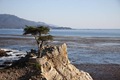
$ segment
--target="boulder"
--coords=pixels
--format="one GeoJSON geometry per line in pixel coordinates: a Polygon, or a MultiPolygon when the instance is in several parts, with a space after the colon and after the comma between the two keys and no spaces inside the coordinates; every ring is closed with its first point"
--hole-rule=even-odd
{"type": "Polygon", "coordinates": [[[0,49],[0,57],[7,56],[9,55],[7,54],[6,51],[0,49]]]}
{"type": "Polygon", "coordinates": [[[63,45],[59,46],[54,46],[44,47],[44,49],[42,53],[42,55],[43,53],[42,58],[37,58],[36,60],[38,64],[40,64],[42,78],[46,80],[93,80],[92,77],[89,75],[90,74],[81,70],[78,70],[75,66],[71,64],[68,58],[67,49],[67,47],[65,43],[63,45]]]}

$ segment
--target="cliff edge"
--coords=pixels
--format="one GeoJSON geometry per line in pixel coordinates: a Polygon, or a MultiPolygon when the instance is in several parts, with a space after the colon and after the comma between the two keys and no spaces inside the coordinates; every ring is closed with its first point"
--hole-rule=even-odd
{"type": "Polygon", "coordinates": [[[64,42],[64,44],[60,46],[50,46],[44,47],[42,54],[43,54],[42,57],[43,58],[38,58],[36,59],[38,64],[40,65],[40,67],[41,71],[42,79],[49,80],[93,80],[91,76],[89,75],[90,74],[81,70],[78,70],[75,66],[71,64],[68,58],[67,50],[67,46],[64,42]]]}

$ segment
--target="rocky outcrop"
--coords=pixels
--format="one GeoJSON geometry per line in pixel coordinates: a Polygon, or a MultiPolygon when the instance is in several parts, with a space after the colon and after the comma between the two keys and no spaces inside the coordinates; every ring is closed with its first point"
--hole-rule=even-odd
{"type": "Polygon", "coordinates": [[[9,68],[13,66],[17,66],[15,65],[19,63],[21,64],[23,61],[25,63],[28,58],[25,56],[27,56],[26,53],[18,50],[6,49],[0,49],[0,69],[9,68]]]}
{"type": "Polygon", "coordinates": [[[7,56],[9,55],[7,54],[6,51],[0,49],[0,57],[7,56]]]}
{"type": "Polygon", "coordinates": [[[37,63],[41,64],[40,65],[42,78],[48,80],[93,80],[91,76],[90,77],[89,73],[85,72],[81,70],[81,71],[77,69],[74,65],[71,64],[68,58],[67,52],[67,48],[66,44],[61,45],[63,46],[59,46],[49,47],[49,46],[44,48],[43,53],[42,58],[37,58],[37,63]]]}

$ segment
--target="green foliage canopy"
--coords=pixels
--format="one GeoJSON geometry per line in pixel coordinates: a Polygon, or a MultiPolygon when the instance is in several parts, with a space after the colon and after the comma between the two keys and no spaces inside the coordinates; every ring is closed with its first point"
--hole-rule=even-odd
{"type": "Polygon", "coordinates": [[[41,26],[39,27],[27,26],[26,27],[24,30],[24,35],[29,34],[35,35],[40,34],[38,35],[45,34],[49,34],[47,33],[51,30],[47,27],[41,26]]]}
{"type": "Polygon", "coordinates": [[[36,27],[30,26],[26,26],[26,28],[24,28],[24,35],[30,34],[34,36],[38,46],[38,55],[39,53],[38,57],[40,57],[41,57],[41,53],[42,47],[45,41],[52,40],[53,40],[53,37],[50,35],[48,35],[50,30],[48,27],[42,26],[36,27]],[[40,55],[40,56],[39,56],[39,55],[40,55]]]}

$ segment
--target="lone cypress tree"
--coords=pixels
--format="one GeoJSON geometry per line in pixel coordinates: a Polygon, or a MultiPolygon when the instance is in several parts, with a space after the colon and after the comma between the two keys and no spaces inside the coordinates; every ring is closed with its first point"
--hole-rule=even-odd
{"type": "Polygon", "coordinates": [[[24,28],[24,35],[29,34],[33,35],[34,39],[35,38],[38,48],[38,57],[41,57],[42,48],[45,41],[51,40],[54,38],[50,35],[48,35],[50,30],[48,27],[42,26],[36,27],[30,26],[26,26],[26,28],[24,28]]]}

